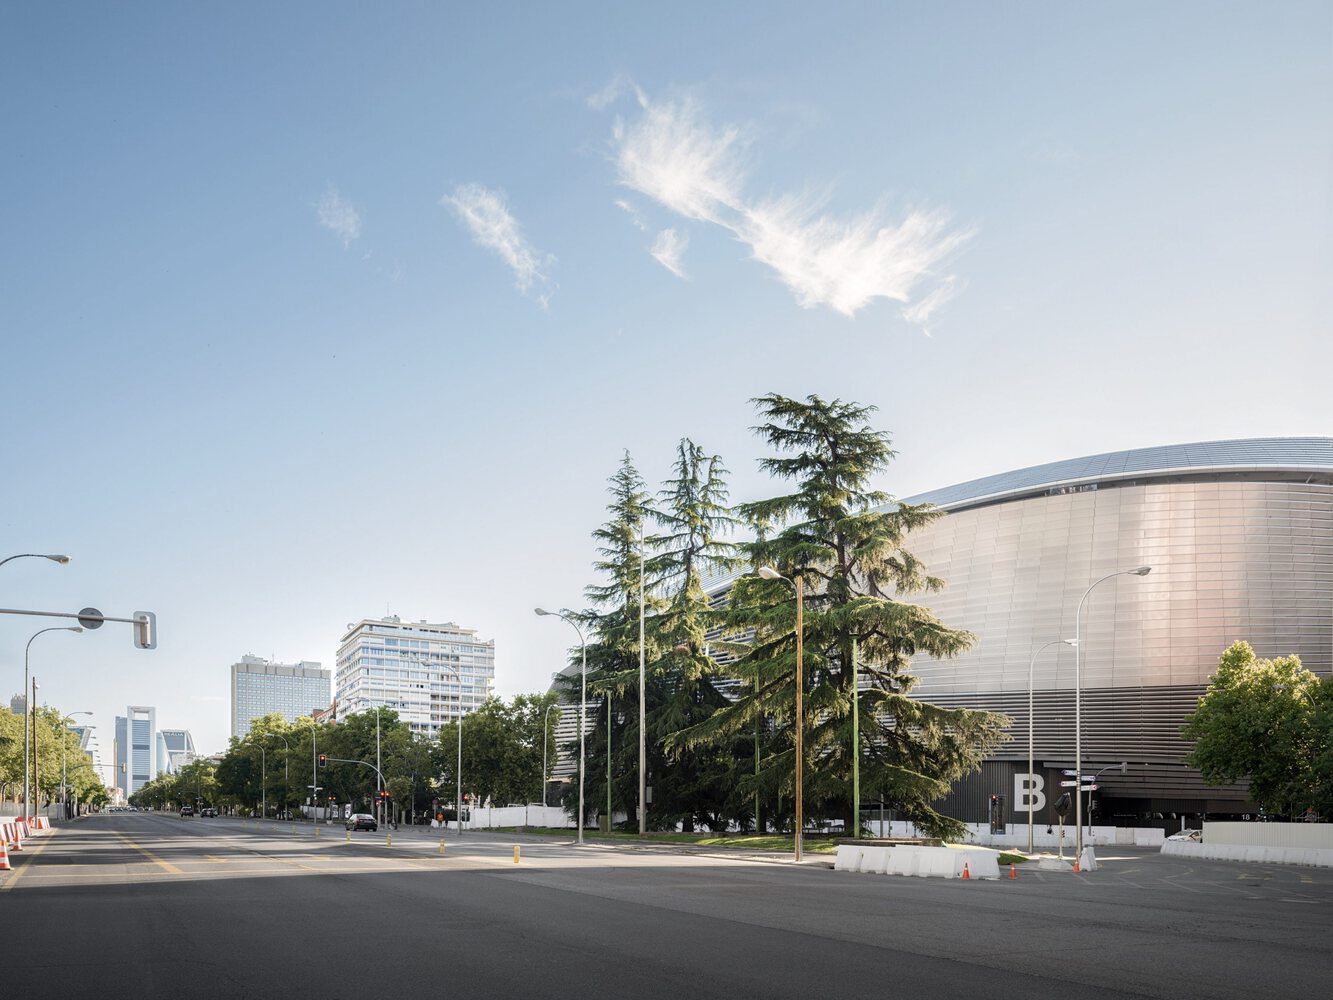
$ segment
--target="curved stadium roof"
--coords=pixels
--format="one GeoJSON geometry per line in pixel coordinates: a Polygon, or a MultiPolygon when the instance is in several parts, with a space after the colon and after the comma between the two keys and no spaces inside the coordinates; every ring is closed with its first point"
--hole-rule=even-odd
{"type": "Polygon", "coordinates": [[[1307,473],[1323,481],[1333,480],[1333,437],[1295,437],[1222,440],[1127,450],[1069,459],[989,476],[903,498],[905,504],[931,503],[946,510],[1042,492],[1050,489],[1123,480],[1217,473],[1258,473],[1269,471],[1291,474],[1307,473]]]}

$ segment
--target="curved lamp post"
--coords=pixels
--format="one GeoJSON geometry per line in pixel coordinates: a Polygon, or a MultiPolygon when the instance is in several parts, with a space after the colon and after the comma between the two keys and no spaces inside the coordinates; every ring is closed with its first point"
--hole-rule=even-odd
{"type": "Polygon", "coordinates": [[[1081,857],[1083,844],[1082,817],[1081,717],[1081,666],[1082,654],[1080,622],[1084,604],[1092,590],[1102,583],[1118,577],[1132,575],[1142,577],[1148,575],[1153,567],[1141,566],[1132,570],[1109,574],[1091,584],[1085,591],[1076,609],[1075,648],[1076,659],[1075,680],[1075,777],[1076,831],[1075,858],[1081,857]]]}
{"type": "MultiPolygon", "coordinates": [[[[61,797],[62,809],[68,819],[67,782],[67,749],[66,742],[62,737],[62,766],[61,797]]],[[[74,716],[90,716],[95,713],[89,711],[75,711],[62,718],[62,724],[67,728],[74,716]]],[[[86,728],[96,728],[91,726],[86,728]]]]}
{"type": "Polygon", "coordinates": [[[1035,650],[1030,660],[1028,675],[1028,785],[1027,790],[1028,812],[1028,853],[1031,854],[1034,848],[1034,738],[1034,670],[1036,658],[1046,649],[1061,644],[1076,646],[1078,640],[1058,639],[1048,641],[1035,650]]]}
{"type": "Polygon", "coordinates": [[[557,703],[548,706],[543,715],[543,759],[542,788],[543,808],[547,806],[547,795],[549,779],[549,770],[547,764],[547,739],[549,728],[549,712],[560,707],[557,703]]]}
{"type": "Polygon", "coordinates": [[[4,559],[0,560],[0,565],[16,559],[25,558],[42,558],[50,560],[62,565],[70,563],[70,557],[66,555],[55,554],[23,553],[11,556],[4,559]]]}
{"type": "Polygon", "coordinates": [[[795,725],[795,807],[794,860],[800,862],[802,858],[803,834],[803,656],[803,592],[802,577],[796,576],[794,580],[783,575],[770,566],[758,567],[757,573],[761,578],[769,580],[783,580],[793,587],[796,599],[796,608],[795,725]]]}
{"type": "Polygon", "coordinates": [[[569,615],[567,611],[551,612],[537,607],[534,611],[538,616],[554,616],[563,620],[574,628],[579,637],[582,654],[582,672],[580,710],[578,730],[579,736],[579,776],[578,813],[576,822],[577,834],[576,842],[581,846],[584,842],[583,826],[584,820],[585,756],[585,728],[587,680],[586,640],[580,627],[569,615]]]}
{"type": "MultiPolygon", "coordinates": [[[[25,698],[34,702],[26,707],[24,723],[24,818],[30,817],[29,752],[30,735],[29,726],[30,717],[35,718],[35,701],[30,690],[29,675],[29,650],[34,639],[43,633],[55,631],[69,631],[79,633],[84,631],[83,626],[54,626],[39,630],[30,637],[25,647],[24,672],[24,686],[25,698]]],[[[35,736],[35,722],[32,734],[35,736]]],[[[14,556],[3,561],[20,557],[14,556]]],[[[59,557],[46,557],[54,559],[59,557]]]]}

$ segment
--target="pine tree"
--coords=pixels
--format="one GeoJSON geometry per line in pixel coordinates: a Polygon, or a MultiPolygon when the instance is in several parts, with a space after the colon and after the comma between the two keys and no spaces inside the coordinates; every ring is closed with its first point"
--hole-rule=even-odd
{"type": "MultiPolygon", "coordinates": [[[[596,702],[586,722],[586,772],[585,821],[593,814],[606,811],[608,770],[607,740],[609,713],[611,730],[610,780],[612,785],[612,807],[636,818],[638,797],[637,708],[639,649],[639,595],[645,535],[654,516],[652,499],[628,452],[609,481],[608,520],[593,532],[598,558],[594,565],[602,580],[584,589],[591,607],[575,615],[587,638],[588,696],[596,702]]],[[[581,662],[579,649],[571,651],[574,670],[562,675],[564,700],[577,704],[580,698],[581,662]]],[[[577,810],[578,788],[575,780],[563,793],[563,803],[571,813],[577,810]]],[[[579,747],[577,740],[565,745],[566,752],[577,758],[579,747]]],[[[649,658],[657,657],[656,647],[648,649],[649,658]]],[[[649,608],[654,606],[650,597],[645,602],[649,608]]]]}
{"type": "MultiPolygon", "coordinates": [[[[962,824],[937,813],[930,804],[945,795],[951,782],[977,768],[982,757],[1005,740],[1006,717],[989,712],[945,709],[908,697],[915,681],[907,669],[918,651],[943,659],[967,650],[975,639],[970,633],[944,625],[928,609],[905,598],[942,586],[903,545],[908,533],[941,515],[927,506],[898,504],[870,485],[895,456],[888,436],[866,423],[875,408],[811,396],[802,402],[771,394],[754,400],[764,422],[754,429],[778,454],[760,463],[774,477],[794,483],[794,492],[738,507],[757,537],[745,549],[751,567],[772,566],[787,578],[802,580],[805,597],[804,653],[806,774],[804,791],[808,814],[840,815],[852,829],[852,651],[855,643],[863,685],[859,694],[861,791],[866,798],[883,798],[922,827],[942,835],[958,835],[962,824]]],[[[743,784],[742,792],[758,791],[763,800],[790,802],[794,792],[795,606],[788,584],[751,575],[738,578],[730,593],[727,621],[731,634],[744,638],[725,645],[742,657],[728,669],[744,681],[739,701],[672,737],[673,745],[699,746],[734,740],[761,722],[766,731],[759,776],[743,784]]]]}
{"type": "Polygon", "coordinates": [[[708,631],[721,620],[703,589],[704,576],[731,566],[736,545],[724,540],[736,524],[727,506],[726,471],[719,456],[709,455],[690,439],[682,439],[678,446],[673,478],[663,485],[656,517],[663,531],[652,539],[651,581],[663,604],[651,623],[663,656],[651,664],[648,685],[650,707],[647,723],[650,769],[654,776],[653,820],[661,827],[680,823],[690,831],[698,820],[721,830],[746,810],[736,794],[737,762],[733,749],[723,741],[707,746],[666,745],[669,736],[702,723],[729,703],[717,685],[722,673],[707,644],[708,631]]]}

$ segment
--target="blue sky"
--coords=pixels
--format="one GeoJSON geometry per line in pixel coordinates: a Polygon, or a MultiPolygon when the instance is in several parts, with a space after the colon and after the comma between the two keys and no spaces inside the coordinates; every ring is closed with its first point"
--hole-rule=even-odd
{"type": "MultiPolygon", "coordinates": [[[[608,476],[626,447],[654,481],[666,473],[676,439],[688,434],[728,461],[737,500],[763,495],[748,398],[767,391],[837,396],[877,405],[901,456],[882,486],[898,496],[1037,462],[1120,448],[1223,437],[1329,433],[1333,12],[1328,4],[838,5],[700,5],[629,11],[622,5],[181,5],[113,10],[102,5],[9,5],[0,16],[3,197],[0,220],[4,553],[67,550],[69,567],[25,559],[0,569],[4,606],[159,612],[161,648],[135,652],[127,632],[45,636],[33,645],[33,665],[52,704],[91,711],[108,747],[114,713],[128,703],[157,705],[160,725],[191,727],[202,750],[221,747],[228,725],[227,666],[243,653],[331,662],[345,623],[382,612],[469,624],[496,639],[500,691],[544,689],[568,637],[529,609],[579,603],[608,476]]],[[[19,688],[30,619],[0,619],[4,695],[19,688]]]]}

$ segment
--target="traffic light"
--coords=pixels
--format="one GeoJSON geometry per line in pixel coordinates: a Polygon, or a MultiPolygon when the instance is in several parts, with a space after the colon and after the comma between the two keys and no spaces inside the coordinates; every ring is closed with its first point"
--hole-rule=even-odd
{"type": "Polygon", "coordinates": [[[462,796],[462,800],[463,804],[468,804],[470,801],[470,794],[465,792],[462,796]]]}
{"type": "Polygon", "coordinates": [[[324,754],[318,754],[318,766],[322,768],[326,767],[327,761],[327,756],[324,754]]]}

